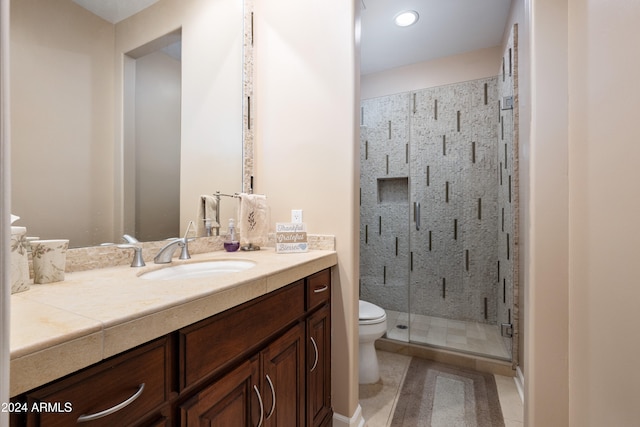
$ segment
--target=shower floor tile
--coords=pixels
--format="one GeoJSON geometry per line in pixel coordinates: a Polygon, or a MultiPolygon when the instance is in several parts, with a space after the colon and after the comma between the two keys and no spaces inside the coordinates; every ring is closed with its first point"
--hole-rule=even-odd
{"type": "Polygon", "coordinates": [[[468,322],[415,314],[408,315],[408,313],[386,310],[388,327],[387,338],[404,342],[412,342],[463,351],[507,360],[511,359],[498,326],[473,322],[468,322]]]}

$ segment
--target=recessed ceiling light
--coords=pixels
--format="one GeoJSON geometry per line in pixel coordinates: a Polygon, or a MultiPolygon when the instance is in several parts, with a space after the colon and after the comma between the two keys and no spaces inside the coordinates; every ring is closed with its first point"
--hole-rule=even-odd
{"type": "Polygon", "coordinates": [[[402,27],[406,27],[412,25],[416,23],[419,17],[418,12],[411,10],[401,12],[395,16],[394,21],[396,25],[402,27]]]}

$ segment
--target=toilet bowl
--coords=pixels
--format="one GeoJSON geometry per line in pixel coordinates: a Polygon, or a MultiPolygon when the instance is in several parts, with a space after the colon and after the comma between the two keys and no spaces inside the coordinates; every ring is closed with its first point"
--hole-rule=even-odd
{"type": "Polygon", "coordinates": [[[379,370],[378,359],[375,347],[375,340],[382,337],[387,332],[387,318],[384,309],[366,301],[360,300],[359,303],[359,384],[370,384],[375,383],[380,379],[379,370]]]}

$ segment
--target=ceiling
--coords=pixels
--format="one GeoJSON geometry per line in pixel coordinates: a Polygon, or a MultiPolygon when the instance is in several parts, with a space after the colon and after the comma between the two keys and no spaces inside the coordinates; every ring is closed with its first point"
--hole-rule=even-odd
{"type": "Polygon", "coordinates": [[[159,0],[73,0],[74,2],[104,19],[114,24],[135,14],[158,1],[159,0]]]}
{"type": "Polygon", "coordinates": [[[415,63],[500,45],[508,18],[512,0],[362,0],[361,19],[361,74],[368,74],[415,63]],[[419,19],[416,24],[406,28],[397,27],[392,20],[402,10],[413,10],[419,13],[419,19]]]}
{"type": "MultiPolygon", "coordinates": [[[[500,45],[508,18],[512,0],[362,0],[361,21],[362,28],[361,39],[361,74],[368,74],[415,63],[500,45]],[[393,18],[402,10],[413,10],[419,13],[419,22],[409,27],[401,28],[394,25],[393,18]]],[[[72,0],[76,3],[114,24],[140,11],[159,0],[72,0]]]]}

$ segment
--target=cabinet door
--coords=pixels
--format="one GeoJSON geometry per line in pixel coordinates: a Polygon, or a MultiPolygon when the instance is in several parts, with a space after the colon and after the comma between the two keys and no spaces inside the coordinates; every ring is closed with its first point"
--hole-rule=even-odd
{"type": "Polygon", "coordinates": [[[181,417],[181,426],[185,427],[198,426],[233,426],[246,427],[259,425],[263,422],[264,414],[263,404],[259,389],[259,360],[257,356],[241,364],[241,365],[204,389],[180,407],[181,417]]]}
{"type": "Polygon", "coordinates": [[[262,372],[263,394],[265,413],[265,427],[270,426],[288,427],[305,425],[305,389],[304,366],[305,355],[304,340],[304,324],[300,323],[293,327],[281,337],[269,345],[261,354],[263,366],[262,372]]]}
{"type": "Polygon", "coordinates": [[[331,344],[330,306],[326,305],[309,317],[307,321],[307,410],[307,426],[320,426],[325,418],[331,413],[331,344]]]}

